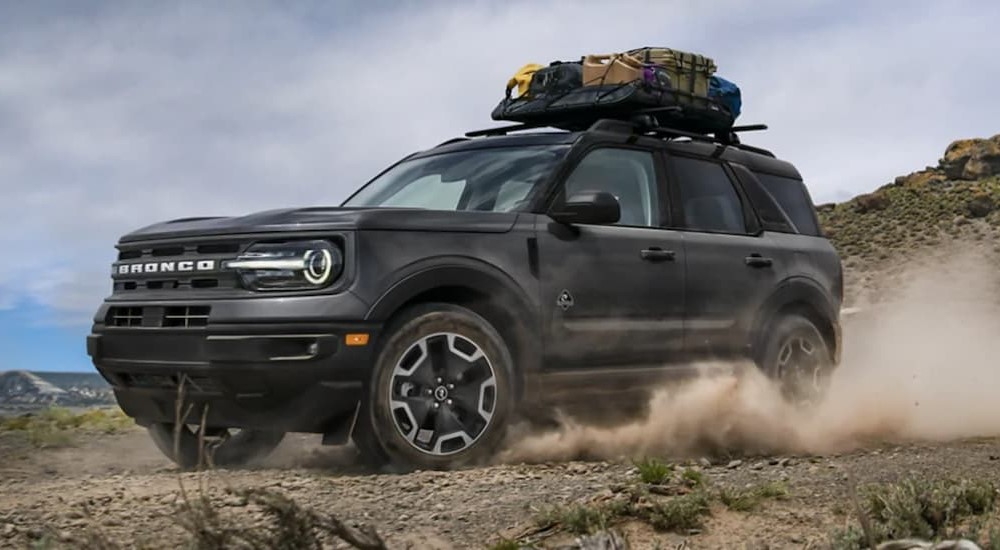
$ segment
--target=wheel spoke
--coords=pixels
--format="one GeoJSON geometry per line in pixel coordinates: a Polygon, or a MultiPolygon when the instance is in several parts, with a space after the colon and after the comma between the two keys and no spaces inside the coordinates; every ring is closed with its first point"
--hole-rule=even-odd
{"type": "Polygon", "coordinates": [[[429,353],[431,370],[435,378],[442,378],[446,376],[450,359],[446,339],[438,337],[427,341],[427,346],[429,353]]]}
{"type": "Polygon", "coordinates": [[[450,408],[446,407],[442,407],[437,410],[437,414],[435,424],[435,436],[433,452],[440,455],[443,451],[444,444],[456,440],[462,441],[462,448],[466,447],[470,444],[474,442],[474,438],[469,435],[462,423],[450,408]]]}
{"type": "Polygon", "coordinates": [[[468,380],[470,371],[477,367],[481,360],[485,359],[485,355],[477,346],[466,339],[458,337],[457,335],[449,334],[447,338],[449,355],[449,359],[446,365],[445,375],[449,380],[465,382],[468,380]]]}
{"type": "Polygon", "coordinates": [[[438,437],[458,431],[465,432],[465,427],[449,406],[442,406],[435,411],[434,429],[438,437]]]}
{"type": "Polygon", "coordinates": [[[468,413],[477,413],[480,405],[480,392],[478,386],[474,385],[461,385],[452,390],[449,394],[449,398],[453,399],[455,405],[462,410],[468,413]]]}

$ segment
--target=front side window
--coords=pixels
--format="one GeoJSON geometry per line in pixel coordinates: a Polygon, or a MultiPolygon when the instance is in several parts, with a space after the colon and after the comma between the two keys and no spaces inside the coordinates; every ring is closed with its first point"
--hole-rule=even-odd
{"type": "Polygon", "coordinates": [[[504,147],[451,152],[403,161],[372,181],[343,203],[344,207],[397,207],[448,210],[508,212],[521,209],[550,175],[565,154],[568,146],[554,146],[504,147]]]}
{"type": "Polygon", "coordinates": [[[704,160],[682,157],[673,157],[672,161],[675,171],[679,193],[684,215],[684,224],[685,228],[697,231],[738,234],[746,234],[747,230],[742,204],[732,182],[721,164],[704,160]]]}
{"type": "Polygon", "coordinates": [[[577,193],[606,191],[615,196],[619,202],[621,215],[617,225],[656,227],[660,223],[656,173],[652,152],[627,149],[603,148],[588,153],[574,169],[564,184],[564,197],[568,199],[577,193]]]}

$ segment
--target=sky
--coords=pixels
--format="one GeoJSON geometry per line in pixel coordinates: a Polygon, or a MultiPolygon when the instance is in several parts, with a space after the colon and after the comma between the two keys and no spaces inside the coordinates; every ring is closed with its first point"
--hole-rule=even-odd
{"type": "Polygon", "coordinates": [[[372,1],[86,2],[40,0],[0,3],[0,221],[4,268],[0,270],[0,369],[90,370],[84,339],[97,306],[109,292],[115,241],[121,234],[159,220],[200,215],[234,215],[268,208],[337,204],[387,164],[469,130],[499,124],[489,119],[507,80],[522,64],[576,59],[587,53],[608,53],[643,46],[666,46],[714,57],[720,75],[739,84],[743,93],[742,123],[768,123],[770,130],[744,138],[796,163],[817,203],[844,200],[936,162],[952,139],[1000,134],[1000,71],[996,71],[994,29],[1000,22],[1000,3],[990,1],[733,0],[671,1],[372,1]]]}

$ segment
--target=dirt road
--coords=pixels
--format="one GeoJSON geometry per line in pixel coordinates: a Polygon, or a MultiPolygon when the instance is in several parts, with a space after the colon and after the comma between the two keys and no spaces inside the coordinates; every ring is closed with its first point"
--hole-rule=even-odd
{"type": "MultiPolygon", "coordinates": [[[[526,465],[501,465],[451,473],[421,472],[404,475],[372,475],[359,471],[349,450],[327,450],[316,447],[313,438],[291,438],[268,462],[247,470],[180,475],[159,455],[141,431],[91,439],[69,448],[37,451],[10,439],[4,440],[0,484],[0,546],[24,548],[46,537],[68,540],[95,527],[117,542],[171,547],[186,536],[174,515],[181,482],[193,496],[201,483],[233,525],[245,525],[255,510],[225,488],[268,487],[290,496],[304,506],[376,527],[391,547],[486,548],[504,538],[531,535],[547,508],[601,500],[640,480],[636,467],[629,461],[575,461],[526,465]]],[[[716,490],[733,490],[777,482],[787,486],[787,496],[766,500],[756,511],[734,511],[717,502],[698,533],[658,532],[640,522],[621,522],[634,547],[674,547],[686,540],[690,548],[782,548],[823,547],[835,530],[854,523],[848,504],[850,482],[896,482],[912,478],[966,477],[1000,482],[1000,439],[982,439],[932,445],[874,446],[843,455],[820,457],[761,457],[711,464],[695,460],[687,466],[702,472],[704,482],[716,490]]],[[[534,534],[533,539],[549,547],[572,540],[571,535],[557,531],[534,534]]]]}

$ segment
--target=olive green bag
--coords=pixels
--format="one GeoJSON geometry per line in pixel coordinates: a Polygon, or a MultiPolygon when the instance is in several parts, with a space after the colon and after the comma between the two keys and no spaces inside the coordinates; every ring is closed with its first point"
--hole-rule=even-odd
{"type": "Polygon", "coordinates": [[[669,76],[671,85],[674,90],[700,97],[708,97],[709,80],[718,68],[713,59],[699,54],[690,53],[668,48],[652,47],[644,47],[627,51],[629,55],[636,57],[644,63],[660,65],[665,69],[669,76]]]}

